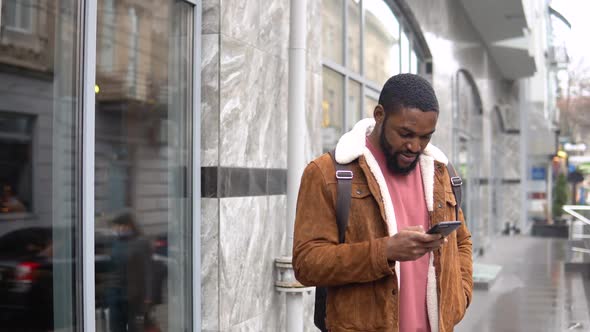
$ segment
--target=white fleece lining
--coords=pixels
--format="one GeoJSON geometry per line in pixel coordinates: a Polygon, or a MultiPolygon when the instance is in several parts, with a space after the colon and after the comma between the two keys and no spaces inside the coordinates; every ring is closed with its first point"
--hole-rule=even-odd
{"type": "Polygon", "coordinates": [[[431,332],[438,332],[439,328],[438,311],[438,303],[437,294],[436,275],[434,265],[434,255],[430,253],[427,282],[426,302],[427,304],[427,312],[429,320],[431,332]]]}
{"type": "Polygon", "coordinates": [[[419,163],[420,165],[422,176],[425,199],[428,211],[432,212],[434,205],[433,189],[434,183],[434,158],[430,156],[422,155],[421,154],[419,163]]]}
{"type": "MultiPolygon", "coordinates": [[[[375,121],[371,117],[360,121],[354,126],[352,130],[344,134],[340,139],[335,150],[335,158],[338,163],[346,164],[351,162],[363,155],[364,155],[369,168],[375,177],[379,186],[383,199],[386,220],[388,227],[389,237],[397,233],[397,225],[393,205],[386,182],[379,166],[376,160],[368,148],[366,148],[366,136],[371,133],[375,125],[375,121]]],[[[438,161],[446,165],[448,164],[448,159],[444,153],[432,144],[428,144],[421,156],[419,163],[421,168],[423,183],[423,187],[428,211],[432,212],[434,209],[434,160],[438,161]]],[[[437,287],[436,276],[434,265],[434,257],[431,252],[429,262],[427,281],[427,292],[426,297],[427,311],[431,328],[431,332],[439,332],[437,287]]],[[[399,290],[400,285],[400,277],[399,264],[395,264],[395,268],[399,290]]]]}

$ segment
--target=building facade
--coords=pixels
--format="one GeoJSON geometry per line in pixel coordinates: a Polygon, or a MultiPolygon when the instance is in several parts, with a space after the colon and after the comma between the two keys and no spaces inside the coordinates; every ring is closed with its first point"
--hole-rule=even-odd
{"type": "MultiPolygon", "coordinates": [[[[1,291],[18,300],[20,310],[0,317],[0,323],[23,325],[31,312],[44,312],[41,330],[64,330],[107,331],[135,324],[146,309],[163,331],[284,331],[287,317],[285,295],[275,291],[275,258],[290,255],[287,216],[287,150],[290,14],[289,1],[153,0],[63,0],[57,1],[1,0],[0,33],[0,181],[3,187],[0,220],[0,249],[10,242],[26,248],[25,253],[0,252],[1,291]],[[24,300],[39,298],[53,305],[42,309],[24,300]],[[39,293],[37,285],[51,285],[49,292],[39,293]],[[9,270],[16,257],[18,269],[9,270]]],[[[307,1],[305,129],[301,134],[306,162],[333,148],[339,137],[360,119],[371,116],[382,85],[391,75],[406,72],[421,74],[433,83],[441,108],[434,143],[445,151],[465,180],[463,209],[473,236],[475,257],[484,254],[506,223],[526,228],[527,216],[522,214],[527,196],[528,148],[527,117],[534,117],[536,98],[528,78],[537,73],[543,46],[528,47],[531,17],[542,20],[546,4],[529,11],[529,5],[513,1],[357,0],[307,1]]],[[[305,329],[313,331],[313,296],[305,295],[305,329]]],[[[0,299],[0,308],[15,306],[0,299]]]]}

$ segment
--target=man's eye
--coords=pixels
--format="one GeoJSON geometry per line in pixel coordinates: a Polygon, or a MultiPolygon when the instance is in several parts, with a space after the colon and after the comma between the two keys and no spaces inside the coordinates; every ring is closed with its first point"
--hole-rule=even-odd
{"type": "Polygon", "coordinates": [[[403,138],[409,138],[413,136],[411,133],[407,133],[399,135],[403,138]]]}
{"type": "Polygon", "coordinates": [[[432,136],[433,135],[426,135],[428,136],[423,136],[422,139],[426,140],[430,140],[432,136]]]}

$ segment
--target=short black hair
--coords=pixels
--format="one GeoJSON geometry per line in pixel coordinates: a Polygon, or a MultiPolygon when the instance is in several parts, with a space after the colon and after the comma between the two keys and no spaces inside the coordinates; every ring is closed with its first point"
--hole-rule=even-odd
{"type": "Polygon", "coordinates": [[[384,109],[386,113],[398,111],[401,107],[410,108],[416,108],[426,112],[428,111],[439,112],[439,105],[434,91],[430,83],[425,79],[418,75],[405,73],[390,77],[384,85],[379,98],[379,103],[384,109]]]}

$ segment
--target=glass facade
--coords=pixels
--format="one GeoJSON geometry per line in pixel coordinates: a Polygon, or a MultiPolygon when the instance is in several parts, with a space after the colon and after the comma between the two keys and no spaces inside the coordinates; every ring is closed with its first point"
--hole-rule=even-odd
{"type": "Polygon", "coordinates": [[[334,71],[325,67],[323,69],[323,91],[322,114],[322,134],[323,142],[327,142],[334,147],[343,129],[344,103],[344,76],[335,71],[334,71]]]}
{"type": "Polygon", "coordinates": [[[322,47],[323,57],[340,65],[344,65],[344,22],[342,18],[344,11],[344,4],[343,0],[322,0],[322,13],[329,13],[329,15],[324,15],[322,23],[322,40],[325,45],[330,45],[330,47],[322,47]]]}
{"type": "Polygon", "coordinates": [[[328,151],[334,148],[340,136],[362,118],[372,116],[381,87],[389,77],[404,72],[420,73],[420,58],[416,49],[415,37],[403,23],[405,18],[396,15],[388,3],[382,0],[324,0],[322,4],[322,27],[324,68],[323,73],[323,94],[322,113],[323,151],[328,151]]]}
{"type": "Polygon", "coordinates": [[[347,64],[350,69],[357,73],[361,73],[361,32],[362,34],[361,25],[361,9],[360,0],[347,0],[347,19],[348,23],[347,28],[347,64]]]}
{"type": "Polygon", "coordinates": [[[97,325],[101,331],[108,325],[108,331],[138,330],[148,319],[157,321],[160,329],[167,331],[183,331],[191,328],[191,299],[185,295],[191,294],[191,224],[192,212],[187,185],[192,168],[191,122],[192,110],[193,32],[192,5],[177,1],[162,1],[137,7],[124,0],[98,0],[99,12],[97,31],[105,32],[98,39],[96,80],[95,207],[97,217],[95,225],[95,241],[101,252],[96,253],[107,258],[103,264],[96,264],[96,309],[100,314],[97,325]]]}
{"type": "Polygon", "coordinates": [[[80,57],[82,17],[79,13],[79,2],[73,0],[55,1],[35,1],[7,0],[2,7],[2,19],[0,43],[0,168],[1,199],[0,220],[0,326],[3,331],[32,331],[75,330],[82,326],[76,310],[81,307],[81,247],[80,180],[81,134],[79,123],[82,112],[80,57]]]}
{"type": "Polygon", "coordinates": [[[0,207],[0,331],[64,331],[83,330],[93,325],[97,331],[138,331],[156,327],[163,331],[192,331],[193,327],[195,289],[193,268],[195,240],[192,236],[196,218],[193,209],[195,172],[193,139],[196,108],[194,73],[200,67],[195,62],[197,11],[191,2],[176,0],[141,2],[126,0],[83,1],[79,0],[5,0],[1,3],[0,50],[0,207]],[[94,169],[94,181],[85,180],[85,169],[94,169]],[[93,56],[85,56],[89,50],[86,45],[96,44],[93,56]],[[89,102],[85,92],[92,90],[95,102],[89,102]],[[95,70],[95,81],[85,75],[95,70]],[[97,11],[86,10],[96,3],[97,11]],[[85,151],[95,151],[90,159],[85,151]]]}

